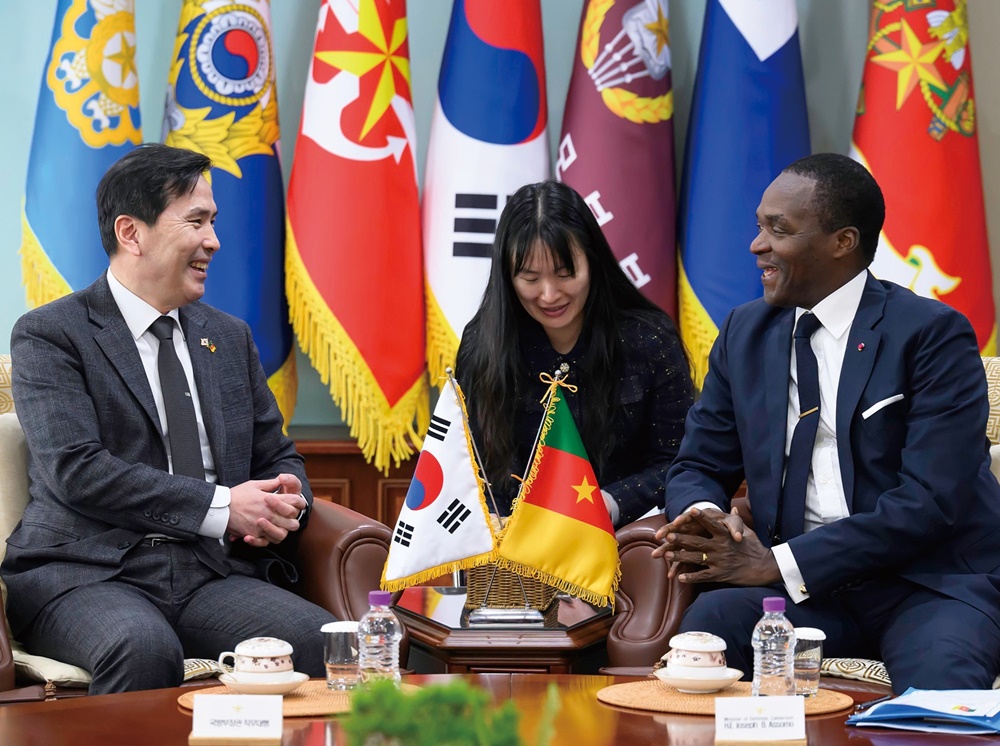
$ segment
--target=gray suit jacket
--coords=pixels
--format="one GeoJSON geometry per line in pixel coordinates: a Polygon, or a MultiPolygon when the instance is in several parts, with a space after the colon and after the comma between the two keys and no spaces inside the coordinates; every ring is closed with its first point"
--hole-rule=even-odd
{"type": "MultiPolygon", "coordinates": [[[[16,636],[50,600],[75,587],[108,579],[117,572],[125,555],[147,534],[158,533],[197,542],[198,557],[219,574],[257,572],[252,564],[234,555],[253,559],[254,552],[238,552],[228,557],[217,541],[196,536],[214,495],[213,484],[168,473],[166,449],[153,397],[134,341],[103,276],[89,287],[24,314],[12,331],[13,390],[17,412],[29,446],[30,502],[9,541],[1,571],[9,590],[8,615],[16,636]]],[[[311,502],[303,461],[282,431],[282,417],[268,386],[248,324],[198,301],[179,309],[220,485],[230,486],[287,472],[300,477],[306,499],[311,502]],[[201,344],[203,337],[214,343],[215,351],[201,344]]]]}

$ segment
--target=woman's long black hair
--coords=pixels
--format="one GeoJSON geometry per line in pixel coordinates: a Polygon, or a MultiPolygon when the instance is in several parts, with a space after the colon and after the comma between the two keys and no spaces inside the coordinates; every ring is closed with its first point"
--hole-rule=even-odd
{"type": "Polygon", "coordinates": [[[551,180],[521,187],[508,201],[502,213],[494,241],[490,274],[480,307],[467,326],[456,362],[456,376],[464,390],[487,478],[500,489],[508,487],[516,449],[514,421],[520,390],[538,371],[527,371],[518,348],[522,331],[536,323],[523,308],[513,286],[513,277],[523,268],[537,243],[548,249],[555,267],[565,267],[575,276],[573,246],[581,250],[589,265],[590,289],[584,308],[584,338],[588,341],[581,362],[569,381],[582,384],[583,420],[579,428],[585,447],[598,472],[615,445],[613,423],[622,350],[618,326],[623,318],[640,316],[677,334],[668,316],[638,291],[620,267],[591,210],[576,191],[562,183],[551,180]]]}

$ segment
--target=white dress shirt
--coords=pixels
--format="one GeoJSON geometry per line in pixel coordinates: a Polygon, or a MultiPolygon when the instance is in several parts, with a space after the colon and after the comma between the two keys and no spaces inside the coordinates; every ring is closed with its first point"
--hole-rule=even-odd
{"type": "MultiPolygon", "coordinates": [[[[817,360],[820,394],[820,417],[806,491],[804,528],[806,532],[849,515],[840,469],[837,442],[836,417],[839,382],[850,329],[861,300],[868,274],[867,269],[815,305],[811,311],[822,324],[811,337],[810,343],[817,360]]],[[[772,549],[788,594],[796,604],[809,597],[800,571],[788,544],[779,544],[772,549]]],[[[797,365],[793,337],[789,337],[791,352],[785,446],[786,460],[790,451],[794,428],[799,419],[797,365]]],[[[797,308],[795,312],[795,323],[807,309],[797,308]]]]}
{"type": "MultiPolygon", "coordinates": [[[[168,458],[168,469],[172,472],[172,459],[168,435],[168,427],[157,361],[160,342],[148,327],[163,314],[126,288],[113,274],[109,267],[107,278],[111,292],[134,339],[148,381],[151,387],[168,458]]],[[[175,320],[173,342],[179,360],[187,378],[195,411],[206,481],[215,484],[217,479],[214,461],[204,424],[198,391],[195,383],[189,351],[185,342],[177,308],[166,314],[175,320]]],[[[230,489],[217,484],[211,505],[198,531],[199,535],[221,539],[224,535],[229,521],[230,489]]]]}

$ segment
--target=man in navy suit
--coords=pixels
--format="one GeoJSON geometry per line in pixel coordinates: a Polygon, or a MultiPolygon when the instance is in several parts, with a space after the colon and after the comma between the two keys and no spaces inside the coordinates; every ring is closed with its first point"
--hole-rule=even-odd
{"type": "Polygon", "coordinates": [[[751,635],[765,596],[783,595],[793,625],[818,627],[826,631],[825,655],[882,658],[898,693],[911,686],[930,689],[989,688],[1000,669],[1000,488],[990,471],[985,428],[989,409],[985,377],[973,328],[961,313],[869,274],[885,213],[881,190],[865,168],[845,156],[819,153],[791,164],[766,189],[756,213],[759,231],[750,248],[762,273],[764,298],[734,309],[721,326],[700,400],[689,412],[682,447],[667,476],[667,524],[656,534],[664,543],[653,552],[669,561],[669,574],[684,583],[706,584],[682,620],[682,630],[707,630],[727,640],[730,666],[752,673],[751,635]],[[746,528],[729,501],[745,478],[754,529],[746,528]],[[808,351],[815,357],[812,378],[818,378],[818,401],[801,410],[799,394],[808,388],[808,351]],[[793,457],[795,429],[810,417],[815,419],[803,459],[793,457]],[[793,329],[811,313],[814,331],[803,339],[809,349],[793,346],[793,329]],[[792,488],[794,463],[801,463],[801,494],[792,488]]]}
{"type": "Polygon", "coordinates": [[[98,223],[111,267],[89,287],[27,313],[15,324],[11,342],[15,407],[28,443],[31,500],[9,541],[1,572],[9,590],[8,613],[13,633],[31,652],[78,665],[92,673],[91,694],[180,685],[185,657],[216,657],[247,637],[272,636],[290,641],[297,670],[323,676],[320,626],[334,618],[329,613],[266,580],[295,579],[290,554],[312,501],[301,458],[282,430],[283,419],[271,393],[247,324],[200,302],[212,257],[220,247],[213,227],[217,210],[206,174],[212,163],[200,154],[155,144],[134,149],[109,168],[97,189],[98,223]],[[188,417],[185,428],[176,423],[177,407],[164,407],[173,380],[188,417]],[[160,347],[173,345],[173,374],[161,375],[160,347]],[[191,436],[178,443],[179,431],[191,436]]]}

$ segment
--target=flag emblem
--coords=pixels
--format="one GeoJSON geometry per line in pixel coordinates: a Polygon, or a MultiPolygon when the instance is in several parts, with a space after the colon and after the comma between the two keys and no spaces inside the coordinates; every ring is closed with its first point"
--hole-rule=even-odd
{"type": "Polygon", "coordinates": [[[271,74],[271,51],[264,19],[250,6],[221,6],[204,15],[193,31],[190,50],[192,80],[204,95],[215,102],[230,106],[243,106],[255,103],[263,96],[269,85],[271,74]]]}
{"type": "Polygon", "coordinates": [[[420,455],[410,484],[405,499],[405,506],[411,510],[420,510],[427,507],[436,500],[440,494],[444,481],[444,476],[440,461],[429,451],[423,451],[420,455]]]}
{"type": "Polygon", "coordinates": [[[443,513],[437,518],[437,522],[446,529],[449,533],[454,534],[456,530],[471,514],[471,510],[468,508],[456,498],[443,513]]]}
{"type": "Polygon", "coordinates": [[[414,526],[408,524],[401,520],[399,520],[393,541],[405,547],[409,547],[413,536],[414,526]]]}
{"type": "Polygon", "coordinates": [[[75,0],[64,14],[58,39],[54,42],[47,70],[47,83],[59,108],[64,110],[72,126],[78,130],[83,141],[92,148],[140,141],[138,77],[135,60],[136,44],[131,3],[95,3],[93,10],[87,0],[75,0]]]}

